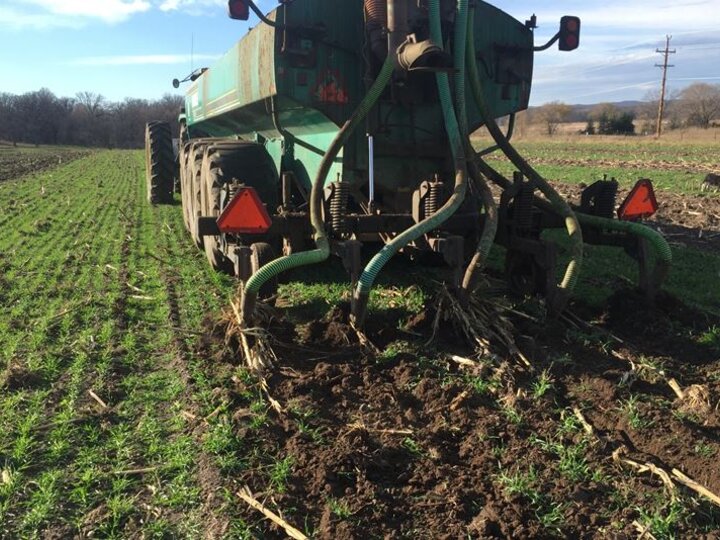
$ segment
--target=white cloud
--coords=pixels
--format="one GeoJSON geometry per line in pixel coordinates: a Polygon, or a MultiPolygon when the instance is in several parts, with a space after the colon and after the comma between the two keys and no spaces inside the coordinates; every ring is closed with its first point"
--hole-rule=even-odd
{"type": "MultiPolygon", "coordinates": [[[[586,0],[562,3],[554,2],[544,10],[533,3],[531,9],[537,9],[542,27],[537,31],[536,42],[543,42],[557,29],[556,22],[563,13],[579,15],[583,22],[580,50],[567,54],[552,49],[536,56],[533,96],[533,104],[559,99],[577,102],[605,99],[641,99],[648,90],[659,87],[662,71],[654,66],[663,59],[655,50],[665,48],[665,34],[673,34],[671,47],[678,51],[670,60],[676,67],[671,70],[669,79],[674,88],[681,88],[690,81],[717,76],[720,72],[720,37],[720,20],[712,15],[720,12],[720,0],[703,0],[682,2],[639,0],[586,0]]],[[[526,2],[523,9],[530,7],[526,2]]]]}
{"type": "Polygon", "coordinates": [[[675,82],[677,81],[682,82],[691,81],[689,82],[704,81],[715,81],[720,80],[720,76],[708,76],[704,77],[689,77],[669,78],[668,80],[671,82],[675,82]]]}
{"type": "Polygon", "coordinates": [[[148,11],[152,6],[148,0],[96,0],[92,1],[82,0],[14,0],[17,5],[35,6],[54,14],[62,16],[75,16],[100,19],[109,22],[117,22],[126,19],[133,14],[148,11]]]}
{"type": "Polygon", "coordinates": [[[633,31],[652,31],[662,35],[682,30],[708,28],[716,28],[720,26],[716,15],[720,9],[720,0],[675,1],[639,0],[585,0],[581,1],[547,2],[546,7],[538,2],[523,2],[517,6],[501,5],[502,9],[512,12],[514,16],[520,18],[536,11],[542,29],[553,27],[562,15],[571,14],[581,17],[584,27],[596,29],[603,27],[616,29],[620,28],[631,31],[625,36],[628,40],[633,39],[633,31]]]}
{"type": "Polygon", "coordinates": [[[589,10],[584,15],[586,23],[596,27],[602,26],[607,27],[643,30],[650,30],[662,34],[682,30],[714,27],[718,29],[718,21],[710,15],[720,7],[720,0],[709,0],[694,2],[676,2],[661,4],[648,0],[633,0],[633,2],[609,2],[589,10]]]}
{"type": "Polygon", "coordinates": [[[158,8],[163,11],[181,11],[195,15],[207,14],[208,12],[215,13],[215,7],[220,7],[228,3],[224,0],[162,0],[158,8]]]}
{"type": "MultiPolygon", "coordinates": [[[[213,15],[224,12],[223,8],[227,6],[227,0],[156,0],[159,4],[159,9],[166,12],[179,11],[191,15],[213,15]]],[[[255,3],[262,12],[266,13],[278,6],[277,0],[255,0],[255,3]]]]}
{"type": "Polygon", "coordinates": [[[0,27],[8,27],[19,30],[28,28],[43,29],[60,27],[71,28],[76,28],[82,26],[82,22],[76,18],[64,17],[59,17],[50,13],[33,11],[21,10],[11,6],[0,6],[0,27]]]}
{"type": "Polygon", "coordinates": [[[79,27],[91,20],[99,20],[109,23],[121,22],[138,13],[146,12],[152,8],[152,4],[147,0],[5,0],[6,5],[0,8],[0,25],[18,29],[30,27],[39,29],[57,27],[79,27]]]}
{"type": "MultiPolygon", "coordinates": [[[[94,20],[111,24],[125,21],[134,15],[155,9],[165,12],[178,12],[189,15],[222,15],[228,0],[0,0],[0,27],[8,27],[14,29],[22,29],[29,28],[42,29],[63,27],[74,28],[81,27],[94,20]]],[[[277,6],[276,0],[255,0],[260,9],[266,12],[277,6]]]]}
{"type": "MultiPolygon", "coordinates": [[[[171,54],[157,54],[153,55],[127,55],[105,56],[84,57],[71,60],[68,64],[76,66],[116,66],[139,65],[157,65],[188,64],[191,62],[191,55],[171,54]]],[[[196,61],[212,61],[218,59],[220,55],[200,54],[194,54],[192,59],[196,61]]]]}

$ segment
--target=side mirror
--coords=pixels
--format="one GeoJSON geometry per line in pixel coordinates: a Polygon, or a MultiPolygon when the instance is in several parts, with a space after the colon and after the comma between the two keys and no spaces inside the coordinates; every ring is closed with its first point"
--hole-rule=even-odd
{"type": "Polygon", "coordinates": [[[180,85],[180,82],[176,77],[172,82],[173,87],[177,89],[180,85]]]}
{"type": "Polygon", "coordinates": [[[249,19],[249,5],[243,0],[228,0],[228,14],[231,19],[238,20],[243,20],[245,21],[249,19]]]}

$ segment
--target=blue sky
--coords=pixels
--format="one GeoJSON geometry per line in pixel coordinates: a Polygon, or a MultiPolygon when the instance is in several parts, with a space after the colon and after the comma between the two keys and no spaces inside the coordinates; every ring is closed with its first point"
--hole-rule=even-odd
{"type": "MultiPolygon", "coordinates": [[[[171,79],[186,75],[191,68],[190,51],[194,50],[194,67],[209,65],[245,33],[248,23],[228,20],[225,14],[225,0],[0,0],[0,91],[18,93],[46,87],[60,96],[71,96],[83,90],[99,92],[112,101],[128,97],[153,98],[172,92],[171,79]]],[[[538,17],[537,43],[543,42],[555,32],[560,15],[568,14],[579,15],[583,21],[581,48],[569,54],[552,49],[537,56],[532,101],[534,105],[554,100],[580,104],[639,98],[659,86],[661,70],[653,66],[662,59],[654,50],[664,45],[664,35],[673,34],[672,47],[678,49],[671,61],[677,66],[670,70],[670,88],[678,90],[695,80],[720,84],[720,0],[608,0],[560,1],[500,0],[493,3],[523,21],[535,12],[538,17]]],[[[278,3],[272,0],[260,0],[259,4],[266,12],[278,3]]]]}

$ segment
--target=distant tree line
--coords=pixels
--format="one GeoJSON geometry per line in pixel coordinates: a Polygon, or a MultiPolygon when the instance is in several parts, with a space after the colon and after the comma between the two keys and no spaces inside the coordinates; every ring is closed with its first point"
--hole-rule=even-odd
{"type": "Polygon", "coordinates": [[[110,102],[101,95],[91,92],[79,92],[74,98],[58,97],[45,88],[19,95],[0,93],[0,139],[13,143],[67,145],[116,148],[139,148],[144,146],[144,126],[147,121],[160,120],[169,122],[173,129],[177,131],[177,118],[184,99],[180,96],[166,95],[158,100],[128,98],[121,102],[110,102]]]}
{"type": "Polygon", "coordinates": [[[635,127],[634,123],[636,116],[635,111],[623,111],[611,104],[599,104],[589,115],[585,133],[591,135],[597,134],[602,135],[630,135],[635,134],[635,127]]]}
{"type": "MultiPolygon", "coordinates": [[[[626,135],[635,134],[637,128],[643,134],[654,133],[660,98],[656,92],[650,92],[643,103],[631,109],[621,108],[614,104],[608,103],[599,104],[583,114],[578,114],[578,110],[570,105],[555,101],[536,108],[531,111],[531,122],[540,123],[548,135],[554,135],[562,123],[574,121],[582,121],[587,122],[583,133],[591,135],[626,135]]],[[[679,92],[670,93],[666,102],[665,123],[670,130],[684,127],[694,127],[707,128],[720,126],[720,84],[694,83],[679,92]]]]}

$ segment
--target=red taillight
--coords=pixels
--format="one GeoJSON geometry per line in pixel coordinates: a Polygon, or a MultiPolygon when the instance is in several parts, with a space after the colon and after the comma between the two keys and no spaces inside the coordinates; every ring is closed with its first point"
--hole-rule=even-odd
{"type": "Polygon", "coordinates": [[[571,51],[578,48],[580,41],[580,34],[581,22],[580,18],[573,16],[563,16],[560,21],[559,44],[559,49],[562,51],[571,51]]]}
{"type": "Polygon", "coordinates": [[[645,179],[641,179],[636,184],[627,197],[618,209],[618,216],[621,220],[632,221],[649,217],[657,211],[658,205],[651,180],[645,179]]]}
{"type": "Polygon", "coordinates": [[[249,5],[243,0],[229,0],[228,5],[228,14],[231,19],[240,20],[249,20],[249,5]]]}
{"type": "Polygon", "coordinates": [[[262,234],[268,231],[272,223],[272,221],[264,205],[254,188],[250,187],[244,187],[239,190],[217,219],[217,223],[218,227],[222,233],[245,234],[262,234]]]}

